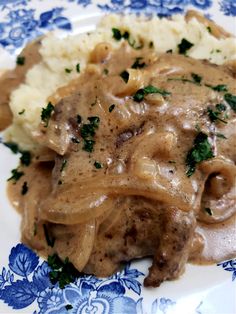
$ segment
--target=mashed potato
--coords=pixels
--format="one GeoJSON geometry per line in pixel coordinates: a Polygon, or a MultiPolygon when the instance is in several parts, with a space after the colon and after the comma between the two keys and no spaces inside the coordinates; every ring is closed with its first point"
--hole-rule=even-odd
{"type": "Polygon", "coordinates": [[[159,54],[171,49],[177,52],[177,46],[184,37],[195,45],[188,51],[188,56],[198,59],[207,59],[212,62],[217,64],[221,64],[229,60],[236,59],[236,38],[230,38],[218,39],[212,35],[207,27],[194,18],[186,22],[184,16],[174,16],[172,20],[159,18],[147,19],[143,17],[128,16],[122,17],[118,15],[108,15],[102,19],[95,32],[91,33],[74,36],[70,36],[60,39],[51,34],[47,35],[42,41],[42,46],[40,50],[42,57],[42,61],[29,70],[26,76],[25,83],[20,85],[11,95],[10,106],[14,116],[13,123],[6,133],[7,139],[21,144],[21,146],[27,149],[32,149],[36,144],[34,137],[37,133],[37,128],[41,118],[40,118],[42,107],[46,106],[48,97],[54,93],[59,88],[80,75],[76,70],[76,64],[80,64],[81,73],[85,68],[89,58],[90,53],[99,42],[109,42],[113,47],[118,48],[123,42],[114,40],[111,29],[116,28],[129,31],[133,38],[138,42],[141,40],[147,44],[153,41],[153,48],[159,54]],[[65,69],[71,69],[71,73],[66,73],[65,69]],[[18,113],[24,109],[24,114],[20,115],[18,113]]]}

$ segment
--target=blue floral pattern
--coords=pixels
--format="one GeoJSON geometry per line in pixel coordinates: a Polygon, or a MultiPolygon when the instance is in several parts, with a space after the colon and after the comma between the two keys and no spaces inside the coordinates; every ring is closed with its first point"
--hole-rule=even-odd
{"type": "Polygon", "coordinates": [[[236,277],[236,259],[232,259],[232,260],[225,261],[217,264],[217,266],[222,266],[223,269],[227,271],[232,272],[232,281],[234,281],[236,277]]]}
{"type": "MultiPolygon", "coordinates": [[[[39,310],[38,314],[58,314],[67,313],[70,309],[70,313],[83,314],[83,313],[104,314],[116,314],[120,313],[133,314],[140,314],[144,313],[143,306],[143,298],[140,298],[141,292],[141,288],[140,277],[145,275],[138,270],[133,268],[128,264],[123,270],[108,278],[104,279],[99,279],[90,275],[84,275],[71,284],[67,285],[64,289],[60,289],[58,284],[52,285],[49,278],[49,273],[51,270],[46,261],[40,262],[39,257],[31,250],[23,244],[19,244],[12,248],[9,258],[8,270],[4,267],[0,276],[0,299],[14,309],[21,309],[26,308],[34,302],[39,310]]],[[[177,303],[172,300],[164,297],[153,300],[150,310],[151,314],[166,313],[177,303]]]]}

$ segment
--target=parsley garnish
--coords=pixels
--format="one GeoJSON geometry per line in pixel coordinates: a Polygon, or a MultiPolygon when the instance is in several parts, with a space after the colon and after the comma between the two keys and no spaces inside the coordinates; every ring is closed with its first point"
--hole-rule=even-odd
{"type": "Polygon", "coordinates": [[[229,93],[225,94],[224,97],[225,100],[229,105],[234,112],[236,112],[236,96],[229,93]]]}
{"type": "Polygon", "coordinates": [[[84,143],[83,150],[87,151],[88,152],[92,152],[95,142],[93,139],[93,138],[95,135],[95,131],[98,127],[100,122],[100,118],[96,116],[92,117],[88,117],[88,119],[90,123],[86,124],[83,124],[80,131],[82,139],[83,137],[84,143]]]}
{"type": "Polygon", "coordinates": [[[125,83],[127,83],[129,79],[129,74],[125,69],[124,71],[120,73],[120,77],[122,78],[125,83]]]}
{"type": "Polygon", "coordinates": [[[100,162],[96,161],[95,160],[94,165],[96,169],[101,169],[103,166],[100,162]]]}
{"type": "Polygon", "coordinates": [[[49,276],[51,283],[55,285],[58,282],[60,288],[63,289],[66,285],[71,283],[75,281],[75,279],[81,276],[81,274],[73,265],[69,260],[67,257],[63,262],[60,258],[59,258],[57,254],[55,254],[51,256],[48,256],[48,264],[51,269],[53,269],[49,272],[49,276]]]}
{"type": "Polygon", "coordinates": [[[143,44],[138,45],[137,47],[136,42],[135,40],[130,38],[130,33],[128,31],[124,31],[122,34],[120,30],[116,28],[112,28],[113,38],[117,40],[118,41],[120,41],[122,38],[128,41],[129,45],[133,48],[137,50],[143,48],[143,44]]]}
{"type": "Polygon", "coordinates": [[[79,125],[82,121],[82,117],[79,115],[77,115],[77,122],[79,125]]]}
{"type": "Polygon", "coordinates": [[[60,170],[61,173],[65,168],[67,164],[67,160],[65,159],[63,159],[62,164],[60,170]]]}
{"type": "Polygon", "coordinates": [[[105,75],[108,75],[109,73],[109,71],[106,67],[103,71],[105,75]]]}
{"type": "Polygon", "coordinates": [[[79,74],[80,72],[80,66],[79,62],[76,66],[76,70],[79,74]]]}
{"type": "Polygon", "coordinates": [[[206,213],[210,216],[214,215],[213,214],[211,209],[210,208],[206,208],[204,209],[206,213]]]}
{"type": "Polygon", "coordinates": [[[209,26],[207,26],[207,29],[209,33],[212,33],[211,27],[209,26]]]}
{"type": "Polygon", "coordinates": [[[67,73],[71,73],[72,71],[72,69],[66,68],[65,69],[66,74],[67,73]]]}
{"type": "Polygon", "coordinates": [[[184,38],[183,38],[180,44],[178,44],[178,48],[179,54],[183,54],[185,55],[188,50],[192,47],[194,46],[194,44],[190,42],[184,38]]]}
{"type": "Polygon", "coordinates": [[[49,120],[53,111],[54,111],[54,107],[51,102],[49,102],[46,108],[42,108],[41,116],[41,120],[46,124],[43,126],[47,127],[49,122],[49,120]]]}
{"type": "Polygon", "coordinates": [[[140,60],[144,59],[141,57],[137,57],[135,61],[132,65],[131,68],[135,69],[142,68],[146,66],[145,62],[140,62],[140,60]]]}
{"type": "Polygon", "coordinates": [[[199,132],[194,141],[194,145],[193,146],[189,151],[186,158],[186,165],[188,168],[186,173],[189,178],[196,170],[196,165],[201,162],[210,158],[214,157],[213,153],[212,148],[208,140],[208,136],[205,133],[201,132],[199,132]]]}
{"type": "Polygon", "coordinates": [[[8,181],[13,180],[15,184],[24,174],[24,172],[20,171],[17,170],[19,169],[14,169],[11,171],[12,175],[11,177],[6,180],[8,181]]]}
{"type": "Polygon", "coordinates": [[[67,304],[65,307],[65,308],[67,311],[74,308],[73,307],[71,304],[67,304]]]}
{"type": "Polygon", "coordinates": [[[197,74],[193,73],[191,73],[191,74],[193,81],[194,82],[198,84],[200,84],[202,80],[202,77],[197,74]]]}
{"type": "Polygon", "coordinates": [[[88,152],[92,152],[93,150],[93,149],[95,142],[94,140],[89,140],[85,139],[84,141],[83,150],[87,151],[88,152]]]}
{"type": "Polygon", "coordinates": [[[45,224],[43,224],[43,228],[46,241],[47,241],[47,245],[51,247],[53,247],[55,243],[55,238],[51,236],[47,228],[47,225],[45,224]]]}
{"type": "Polygon", "coordinates": [[[26,181],[25,181],[22,186],[21,194],[24,195],[28,192],[28,186],[26,181]]]}
{"type": "Polygon", "coordinates": [[[137,102],[141,102],[143,100],[146,95],[156,93],[160,94],[164,96],[170,95],[171,93],[165,90],[157,88],[151,85],[149,85],[142,89],[140,89],[134,94],[133,99],[137,102]]]}
{"type": "Polygon", "coordinates": [[[31,153],[28,151],[21,151],[22,156],[20,158],[21,164],[25,166],[29,166],[31,162],[31,153]]]}
{"type": "Polygon", "coordinates": [[[214,122],[218,120],[226,124],[227,124],[227,122],[219,117],[220,116],[222,112],[226,110],[226,107],[222,104],[218,104],[215,106],[216,110],[212,110],[209,106],[207,109],[207,111],[210,121],[213,122],[214,122]]]}
{"type": "Polygon", "coordinates": [[[23,111],[18,112],[19,115],[21,115],[25,113],[25,109],[21,110],[23,111]]]}
{"type": "Polygon", "coordinates": [[[227,137],[225,137],[225,135],[221,133],[217,133],[215,134],[218,138],[227,139],[227,137]]]}
{"type": "Polygon", "coordinates": [[[16,60],[16,64],[22,66],[25,64],[25,57],[23,56],[18,56],[16,60]]]}
{"type": "Polygon", "coordinates": [[[228,90],[226,85],[222,84],[221,84],[214,86],[207,84],[204,85],[210,88],[215,91],[222,92],[227,92],[228,90]]]}
{"type": "Polygon", "coordinates": [[[114,109],[115,108],[115,104],[112,104],[109,108],[109,112],[111,113],[114,109]]]}
{"type": "Polygon", "coordinates": [[[172,54],[173,52],[173,50],[171,49],[167,50],[166,53],[168,53],[172,54]]]}

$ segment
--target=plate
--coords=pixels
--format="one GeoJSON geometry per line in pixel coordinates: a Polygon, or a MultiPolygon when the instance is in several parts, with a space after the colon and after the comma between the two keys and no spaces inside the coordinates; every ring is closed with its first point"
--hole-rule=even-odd
{"type": "MultiPolygon", "coordinates": [[[[162,313],[189,314],[231,314],[236,313],[236,303],[235,299],[236,285],[236,259],[227,261],[211,266],[196,266],[188,264],[184,275],[176,281],[164,282],[160,288],[147,289],[143,287],[143,279],[150,262],[147,260],[137,261],[127,265],[124,270],[109,278],[99,279],[92,276],[81,277],[75,282],[61,289],[56,285],[52,286],[48,275],[50,270],[47,263],[20,242],[20,218],[8,202],[6,192],[6,181],[10,174],[10,170],[16,167],[19,158],[11,154],[7,148],[1,145],[0,150],[0,246],[1,250],[0,269],[0,313],[49,313],[59,314],[63,313],[112,314],[158,314],[162,313]]],[[[230,32],[235,33],[236,4],[234,0],[114,0],[99,1],[91,0],[0,0],[0,70],[14,67],[15,56],[28,41],[51,30],[55,30],[61,34],[70,33],[80,33],[92,30],[103,14],[111,12],[144,13],[150,15],[156,15],[167,16],[178,13],[182,14],[188,9],[197,9],[216,21],[230,32]]]]}

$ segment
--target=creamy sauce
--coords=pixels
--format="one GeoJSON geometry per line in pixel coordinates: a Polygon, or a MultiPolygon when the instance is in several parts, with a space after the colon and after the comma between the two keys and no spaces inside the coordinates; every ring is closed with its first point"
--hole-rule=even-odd
{"type": "Polygon", "coordinates": [[[9,185],[9,196],[13,204],[23,216],[22,229],[23,241],[44,255],[54,250],[62,257],[68,256],[78,269],[101,275],[108,275],[115,271],[121,261],[149,255],[155,256],[150,272],[145,284],[157,286],[164,280],[178,277],[188,259],[196,263],[217,262],[236,255],[235,222],[236,203],[235,186],[236,157],[235,128],[236,115],[224,101],[224,93],[213,90],[208,86],[226,85],[229,93],[236,95],[235,79],[232,73],[224,67],[174,54],[155,55],[150,49],[134,50],[125,45],[117,51],[110,51],[104,43],[96,48],[91,57],[91,63],[78,80],[59,90],[50,99],[56,106],[47,128],[42,123],[37,139],[40,144],[57,153],[56,157],[48,155],[54,163],[42,163],[36,158],[28,168],[23,168],[25,174],[17,183],[9,185]],[[197,165],[195,173],[190,177],[186,176],[186,155],[193,145],[198,129],[207,134],[214,151],[214,157],[197,165]],[[81,127],[88,122],[87,117],[99,117],[100,121],[93,138],[95,140],[93,153],[83,150],[83,139],[81,135],[81,127]],[[219,121],[211,122],[207,113],[207,106],[215,110],[215,104],[224,103],[226,107],[227,124],[219,121]],[[134,100],[133,95],[140,89],[149,85],[166,91],[170,94],[150,93],[140,103],[134,100]],[[48,247],[44,237],[43,224],[47,225],[56,239],[54,249],[48,247]],[[131,68],[137,57],[146,65],[137,69],[131,68]],[[129,82],[124,82],[120,75],[123,70],[129,71],[129,82]],[[23,182],[28,182],[29,190],[25,196],[21,192],[23,182]],[[201,77],[201,84],[193,83],[193,73],[201,77]],[[94,165],[95,160],[103,166],[98,170],[94,165]],[[217,132],[223,134],[227,139],[216,137],[217,132]],[[208,206],[212,212],[212,216],[205,210],[208,206]],[[80,253],[75,249],[81,244],[80,253]],[[82,125],[78,120],[78,114],[82,119],[82,125]],[[35,236],[35,223],[38,229],[35,236]],[[112,103],[114,108],[110,110],[112,103]]]}

